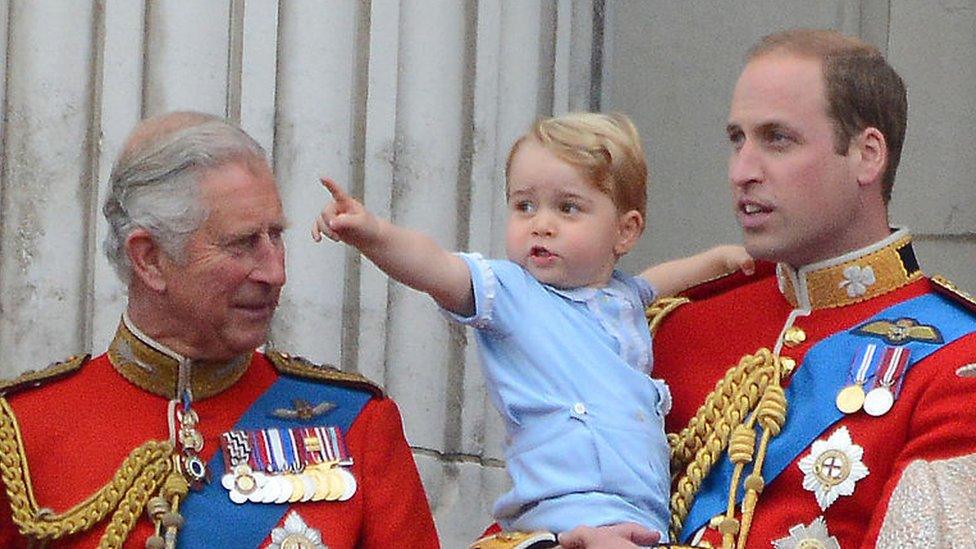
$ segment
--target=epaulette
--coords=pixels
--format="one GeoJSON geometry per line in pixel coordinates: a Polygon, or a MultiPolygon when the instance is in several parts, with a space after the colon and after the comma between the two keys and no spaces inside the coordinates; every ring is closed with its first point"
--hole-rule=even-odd
{"type": "Polygon", "coordinates": [[[360,374],[343,371],[334,366],[326,364],[320,365],[300,356],[293,355],[274,349],[269,349],[265,354],[280,373],[299,377],[322,380],[347,386],[369,392],[378,397],[384,396],[382,388],[364,376],[360,374]]]}
{"type": "Polygon", "coordinates": [[[685,297],[697,301],[705,299],[757,281],[766,277],[776,275],[776,264],[768,261],[756,261],[755,272],[750,275],[746,275],[740,271],[729,273],[701,283],[679,293],[679,297],[685,297]]]}
{"type": "Polygon", "coordinates": [[[77,372],[90,358],[90,353],[82,356],[72,356],[63,361],[53,363],[39,370],[28,370],[11,379],[0,380],[0,397],[42,385],[68,376],[77,372]]]}
{"type": "Polygon", "coordinates": [[[970,294],[960,289],[952,282],[940,275],[933,275],[930,279],[936,292],[959,304],[970,312],[976,314],[976,299],[970,294]]]}

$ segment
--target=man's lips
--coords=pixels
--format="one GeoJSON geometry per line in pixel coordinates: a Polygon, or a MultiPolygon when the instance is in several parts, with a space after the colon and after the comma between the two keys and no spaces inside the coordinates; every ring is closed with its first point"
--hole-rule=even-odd
{"type": "Polygon", "coordinates": [[[764,202],[751,199],[739,199],[737,203],[736,216],[742,228],[747,229],[757,228],[764,224],[774,209],[770,204],[764,202]]]}
{"type": "Polygon", "coordinates": [[[748,215],[771,212],[773,208],[770,204],[760,201],[752,199],[741,199],[737,202],[738,212],[748,215]]]}
{"type": "Polygon", "coordinates": [[[277,302],[260,302],[256,303],[239,303],[234,305],[234,308],[250,316],[261,317],[268,317],[272,315],[277,306],[277,302]]]}

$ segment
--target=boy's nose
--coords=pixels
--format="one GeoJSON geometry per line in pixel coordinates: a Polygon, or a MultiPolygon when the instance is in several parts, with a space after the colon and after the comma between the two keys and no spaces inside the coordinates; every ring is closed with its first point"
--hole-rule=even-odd
{"type": "Polygon", "coordinates": [[[543,213],[539,213],[533,217],[532,224],[532,234],[536,236],[552,236],[554,233],[554,225],[550,216],[543,213]]]}

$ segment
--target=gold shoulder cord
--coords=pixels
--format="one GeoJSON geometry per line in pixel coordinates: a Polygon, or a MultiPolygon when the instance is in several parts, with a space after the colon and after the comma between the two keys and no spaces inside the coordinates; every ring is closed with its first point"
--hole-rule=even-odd
{"type": "Polygon", "coordinates": [[[745,355],[718,383],[686,427],[679,434],[668,434],[672,458],[672,471],[679,471],[671,501],[671,535],[677,538],[700,485],[727,447],[730,460],[734,465],[725,517],[718,526],[725,548],[744,547],[755,507],[764,484],[761,472],[769,440],[779,434],[786,417],[786,400],[781,384],[782,367],[779,358],[763,347],[754,355],[745,355]],[[755,464],[744,482],[745,496],[742,505],[742,521],[735,519],[735,496],[746,465],[755,459],[755,464]],[[759,450],[755,448],[757,423],[761,431],[759,450]]]}
{"type": "Polygon", "coordinates": [[[174,446],[168,441],[148,441],[132,451],[119,468],[111,481],[80,503],[61,514],[56,514],[49,509],[39,508],[33,493],[28,466],[17,421],[6,399],[0,398],[0,477],[4,483],[11,508],[13,521],[23,535],[40,540],[54,540],[91,529],[112,512],[111,520],[98,545],[103,548],[120,548],[139,516],[146,507],[151,495],[158,492],[168,500],[185,495],[185,487],[173,478],[183,476],[173,469],[171,458],[174,446]]]}
{"type": "MultiPolygon", "coordinates": [[[[686,427],[678,433],[667,434],[671,452],[671,469],[674,473],[674,492],[671,498],[671,538],[677,540],[694,499],[704,479],[727,448],[733,467],[725,516],[717,526],[723,537],[723,546],[727,549],[745,546],[756,504],[765,484],[761,473],[769,440],[779,434],[785,421],[787,404],[781,382],[784,369],[779,358],[768,349],[762,347],[755,354],[742,357],[737,365],[729,368],[686,427]],[[755,464],[744,482],[745,494],[743,501],[741,522],[735,518],[735,497],[747,463],[755,460],[755,464]],[[755,447],[757,423],[761,430],[758,452],[755,447]]],[[[652,335],[668,314],[690,300],[683,298],[668,298],[656,301],[645,311],[652,335]]]]}

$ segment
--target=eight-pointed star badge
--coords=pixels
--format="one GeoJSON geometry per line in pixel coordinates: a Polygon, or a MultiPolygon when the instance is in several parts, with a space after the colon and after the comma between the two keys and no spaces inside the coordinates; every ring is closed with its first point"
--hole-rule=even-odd
{"type": "Polygon", "coordinates": [[[772,541],[775,549],[840,549],[840,545],[836,537],[830,535],[823,517],[816,517],[809,525],[799,524],[794,526],[789,529],[789,536],[772,541]]]}
{"type": "Polygon", "coordinates": [[[282,527],[275,528],[271,533],[271,542],[266,549],[329,549],[322,541],[320,532],[308,526],[299,514],[295,511],[291,511],[287,516],[282,527]]]}
{"type": "Polygon", "coordinates": [[[804,474],[803,487],[813,492],[821,510],[825,510],[841,495],[848,496],[853,494],[856,482],[867,476],[869,471],[862,461],[863,448],[853,443],[847,428],[842,425],[826,440],[813,441],[811,453],[800,460],[799,467],[804,474]]]}

